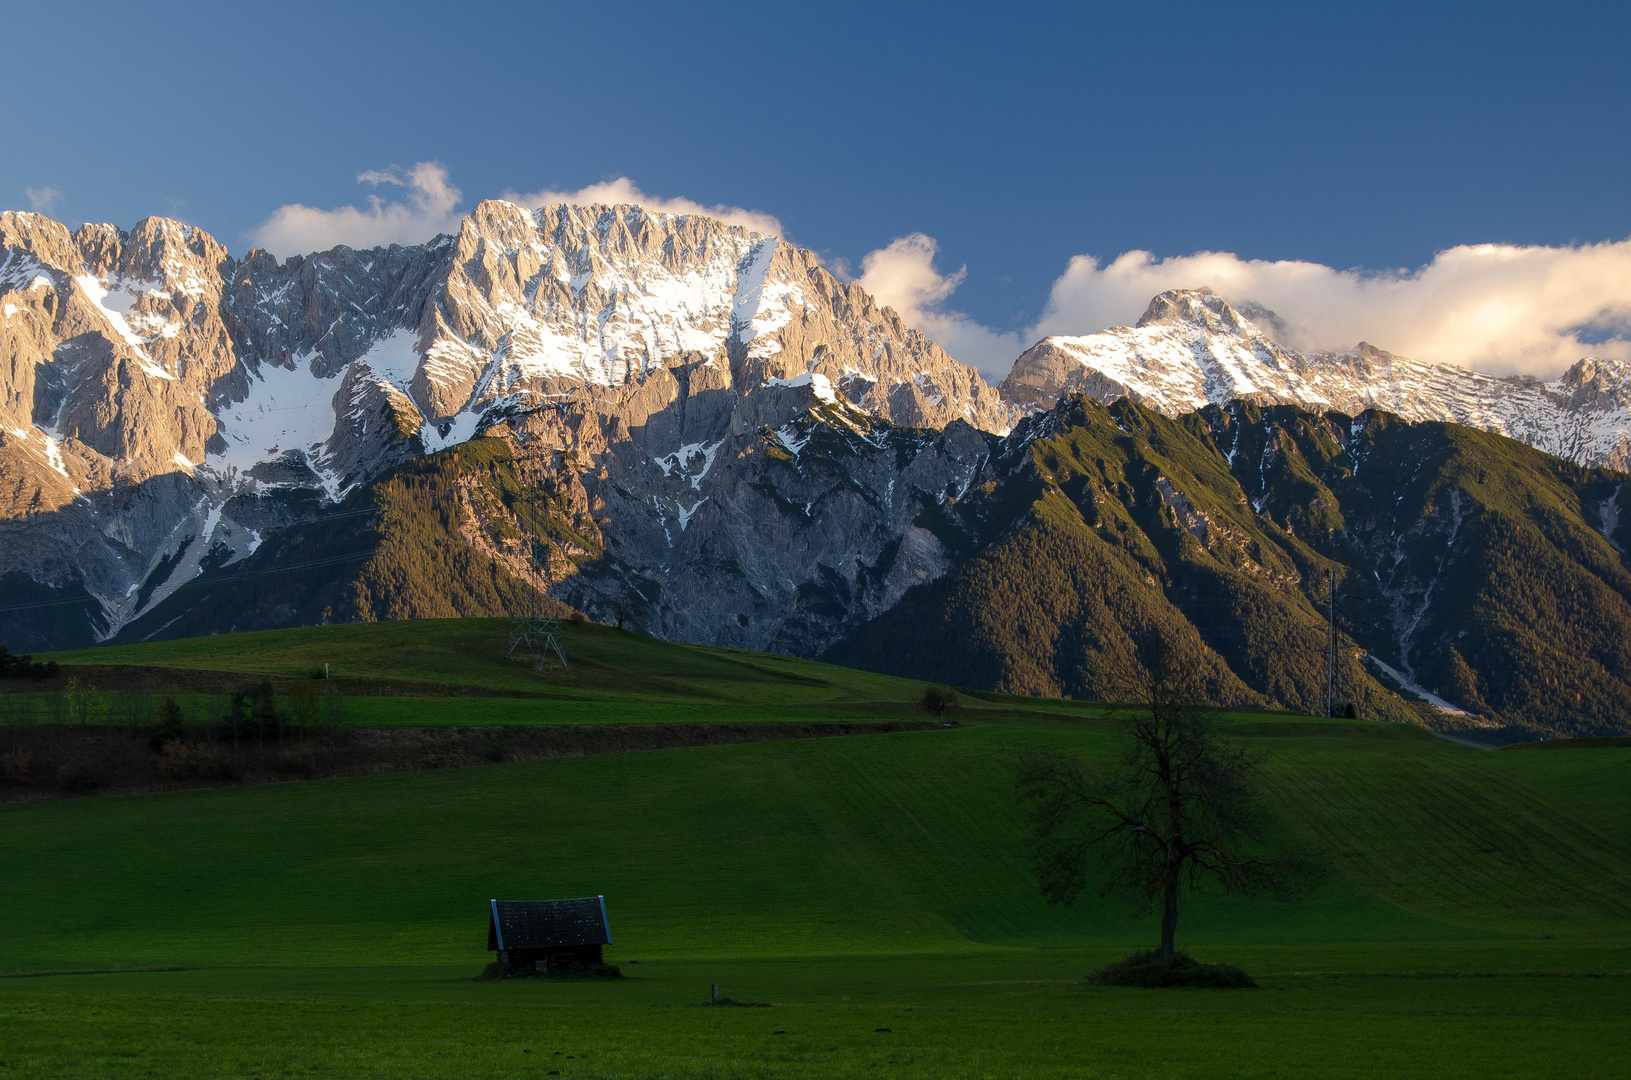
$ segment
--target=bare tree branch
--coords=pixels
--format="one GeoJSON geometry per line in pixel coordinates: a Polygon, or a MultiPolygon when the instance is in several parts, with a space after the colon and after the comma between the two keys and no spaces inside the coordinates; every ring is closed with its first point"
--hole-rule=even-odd
{"type": "Polygon", "coordinates": [[[1035,753],[1022,758],[1015,777],[1020,797],[1029,809],[1031,851],[1039,886],[1049,903],[1069,904],[1084,891],[1094,868],[1104,871],[1103,894],[1126,894],[1148,907],[1159,898],[1162,906],[1162,955],[1173,956],[1180,887],[1214,879],[1228,892],[1266,892],[1289,898],[1308,888],[1316,876],[1315,864],[1303,856],[1258,854],[1263,838],[1263,817],[1255,796],[1266,755],[1238,744],[1219,729],[1202,699],[1196,658],[1155,638],[1139,644],[1137,665],[1111,681],[1132,704],[1124,718],[1124,749],[1118,767],[1102,775],[1090,774],[1079,757],[1060,753],[1035,753]]]}

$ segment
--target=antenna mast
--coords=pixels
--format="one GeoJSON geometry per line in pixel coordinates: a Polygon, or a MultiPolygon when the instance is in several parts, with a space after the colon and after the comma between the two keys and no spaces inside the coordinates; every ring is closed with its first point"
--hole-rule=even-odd
{"type": "Polygon", "coordinates": [[[1334,701],[1336,662],[1336,641],[1334,616],[1335,598],[1335,569],[1333,565],[1328,570],[1328,669],[1327,692],[1327,718],[1334,716],[1334,701]]]}

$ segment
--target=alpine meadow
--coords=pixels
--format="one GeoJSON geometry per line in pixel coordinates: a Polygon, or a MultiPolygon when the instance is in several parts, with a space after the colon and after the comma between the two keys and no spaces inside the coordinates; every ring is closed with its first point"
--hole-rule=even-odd
{"type": "Polygon", "coordinates": [[[1219,1080],[1621,1080],[1631,1065],[1631,245],[1624,219],[1631,95],[1622,55],[1631,15],[1613,8],[1037,5],[429,4],[123,5],[67,0],[7,12],[9,96],[0,103],[0,1023],[0,1080],[1219,1080]]]}

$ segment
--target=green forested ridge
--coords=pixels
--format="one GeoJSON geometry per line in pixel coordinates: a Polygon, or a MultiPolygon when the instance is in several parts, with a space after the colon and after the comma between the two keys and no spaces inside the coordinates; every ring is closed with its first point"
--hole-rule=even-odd
{"type": "Polygon", "coordinates": [[[483,549],[512,550],[526,563],[547,562],[552,548],[563,548],[591,558],[601,552],[598,531],[585,515],[574,519],[552,476],[522,478],[506,441],[483,437],[408,464],[373,485],[372,494],[381,511],[377,529],[380,539],[374,554],[350,584],[342,619],[382,620],[501,614],[539,606],[555,615],[570,610],[519,578],[483,549]]]}
{"type": "Polygon", "coordinates": [[[1340,563],[1339,621],[1353,639],[1450,701],[1495,722],[1575,735],[1605,734],[1631,727],[1631,577],[1623,553],[1626,529],[1604,536],[1604,507],[1616,505],[1627,478],[1611,470],[1583,468],[1488,432],[1444,423],[1409,424],[1385,413],[1369,413],[1358,420],[1245,405],[1231,411],[1210,410],[1194,421],[1207,423],[1250,497],[1322,555],[1340,563]]]}
{"type": "Polygon", "coordinates": [[[1382,412],[1359,418],[1243,403],[1174,420],[1125,399],[1107,406],[1077,397],[1011,437],[998,482],[919,516],[961,559],[948,576],[911,590],[896,607],[856,631],[827,654],[835,663],[1014,692],[1097,697],[1105,693],[1104,671],[1129,664],[1132,635],[1152,632],[1205,643],[1215,700],[1322,712],[1325,694],[1327,573],[1335,569],[1340,639],[1337,700],[1356,702],[1363,716],[1402,719],[1423,715],[1378,682],[1359,652],[1366,649],[1477,717],[1463,722],[1521,733],[1603,734],[1631,725],[1631,575],[1614,543],[1599,532],[1605,500],[1616,499],[1625,476],[1564,463],[1509,439],[1449,424],[1409,424],[1382,412]]]}
{"type": "Polygon", "coordinates": [[[252,556],[233,565],[213,567],[120,632],[121,643],[185,634],[234,632],[319,623],[505,614],[532,608],[559,615],[570,609],[545,595],[540,585],[520,578],[493,553],[512,553],[518,567],[543,569],[600,553],[599,533],[587,515],[575,511],[556,476],[523,476],[506,442],[496,438],[478,438],[433,455],[410,460],[317,517],[271,534],[252,556]]]}
{"type": "MultiPolygon", "coordinates": [[[[1001,463],[1004,479],[922,520],[954,549],[970,553],[952,574],[911,591],[897,607],[857,632],[827,655],[836,662],[1013,692],[1104,697],[1114,671],[1131,663],[1135,636],[1153,632],[1204,645],[1210,690],[1220,702],[1271,704],[1309,712],[1324,709],[1326,634],[1316,600],[1327,562],[1295,536],[1253,513],[1208,434],[1127,401],[1108,407],[1080,398],[1043,419],[1048,428],[1001,463]]],[[[1408,718],[1414,710],[1374,681],[1348,648],[1340,653],[1342,700],[1356,700],[1366,716],[1408,718]]]]}

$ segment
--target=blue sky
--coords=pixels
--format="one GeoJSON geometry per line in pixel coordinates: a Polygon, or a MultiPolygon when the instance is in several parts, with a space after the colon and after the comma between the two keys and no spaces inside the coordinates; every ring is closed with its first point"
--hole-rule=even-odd
{"type": "MultiPolygon", "coordinates": [[[[1125,298],[1061,307],[1060,288],[1072,259],[1147,251],[1155,261],[1223,251],[1238,260],[1418,272],[1445,250],[1478,243],[1568,251],[1631,237],[1631,82],[1624,53],[1631,22],[1626,5],[1311,5],[603,4],[95,5],[51,3],[8,8],[0,204],[48,206],[56,218],[129,224],[156,212],[204,226],[238,254],[280,205],[334,208],[405,190],[358,183],[359,173],[438,161],[466,207],[504,191],[570,190],[626,176],[647,193],[764,211],[836,267],[860,274],[867,255],[919,233],[937,246],[895,249],[935,276],[889,298],[945,337],[979,331],[961,350],[995,355],[1039,332],[1090,332],[1134,302],[1125,298]]],[[[1482,357],[1486,367],[1540,370],[1583,342],[1619,349],[1626,317],[1609,293],[1551,317],[1554,349],[1482,357]]],[[[1322,332],[1341,336],[1367,318],[1403,342],[1437,340],[1395,311],[1349,299],[1351,310],[1322,332]]],[[[1340,291],[1306,295],[1283,287],[1282,304],[1331,305],[1340,291]]],[[[1132,275],[1129,292],[1192,272],[1184,262],[1165,275],[1132,275]]],[[[1294,321],[1314,327],[1323,316],[1294,310],[1294,321]]],[[[1237,287],[1275,291],[1248,273],[1237,287]]]]}

